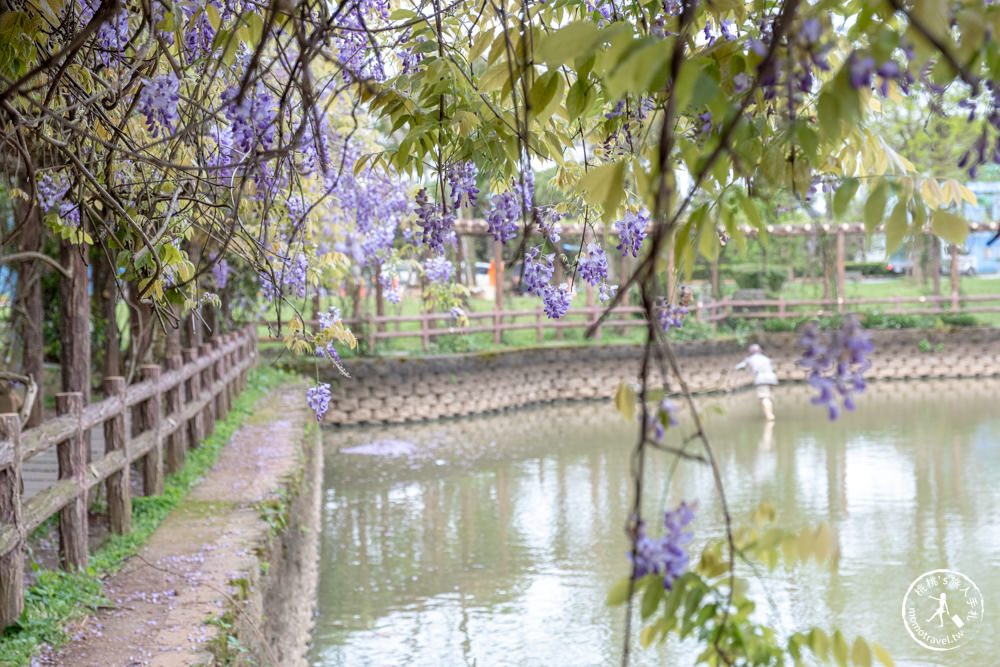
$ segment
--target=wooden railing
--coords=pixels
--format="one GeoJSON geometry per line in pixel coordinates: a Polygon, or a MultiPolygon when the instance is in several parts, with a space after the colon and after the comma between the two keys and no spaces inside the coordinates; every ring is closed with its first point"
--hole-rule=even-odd
{"type": "Polygon", "coordinates": [[[1000,295],[972,295],[912,296],[904,297],[895,295],[890,297],[849,299],[788,299],[738,300],[724,299],[694,306],[693,312],[705,322],[717,322],[728,318],[741,319],[781,319],[828,316],[846,312],[860,312],[873,309],[884,314],[910,314],[981,313],[1000,312],[1000,295]],[[998,305],[984,305],[992,302],[998,305]]]}
{"type": "Polygon", "coordinates": [[[141,367],[141,381],[128,387],[123,377],[107,377],[104,384],[105,400],[84,406],[82,393],[56,394],[57,417],[22,432],[17,414],[0,414],[0,631],[18,619],[23,609],[23,559],[27,535],[54,514],[59,513],[59,560],[64,569],[86,568],[88,559],[88,537],[87,500],[90,489],[103,482],[106,490],[110,529],[122,535],[132,530],[130,465],[141,458],[144,496],[163,494],[164,474],[176,471],[184,465],[187,450],[213,432],[215,423],[229,412],[237,395],[246,388],[248,373],[257,362],[256,327],[248,327],[166,360],[166,373],[156,364],[141,367]],[[27,501],[22,503],[22,462],[54,446],[58,454],[58,480],[27,501]],[[102,459],[86,462],[86,433],[103,425],[106,452],[102,459]],[[132,409],[131,436],[126,431],[126,414],[132,409]]]}
{"type": "MultiPolygon", "coordinates": [[[[558,338],[567,329],[589,327],[603,312],[602,307],[594,306],[570,309],[565,317],[558,320],[549,319],[540,307],[533,310],[494,310],[466,313],[469,325],[460,328],[451,313],[425,313],[397,316],[370,316],[359,318],[345,318],[344,323],[366,341],[366,352],[373,354],[379,341],[419,338],[424,351],[437,336],[492,333],[494,344],[500,344],[502,332],[535,330],[537,343],[543,342],[545,332],[555,330],[558,338]]],[[[847,312],[877,311],[884,314],[906,314],[985,313],[1000,312],[1000,295],[895,296],[890,297],[850,299],[788,299],[736,300],[727,298],[689,305],[689,317],[709,324],[729,319],[786,319],[829,316],[847,312]]],[[[624,306],[614,309],[595,331],[595,338],[600,341],[603,329],[614,328],[626,336],[628,328],[646,326],[642,307],[624,306]]],[[[265,342],[275,342],[283,339],[270,335],[259,338],[265,342]]],[[[266,320],[265,324],[273,334],[276,330],[277,322],[266,320]]],[[[308,327],[316,327],[318,322],[310,320],[305,323],[308,327]]]]}

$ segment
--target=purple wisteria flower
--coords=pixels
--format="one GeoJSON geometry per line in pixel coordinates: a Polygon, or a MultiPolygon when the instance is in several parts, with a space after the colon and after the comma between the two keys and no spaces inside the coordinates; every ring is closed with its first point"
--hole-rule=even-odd
{"type": "Polygon", "coordinates": [[[463,200],[469,208],[475,208],[477,201],[477,197],[480,191],[476,186],[476,179],[478,172],[477,166],[473,161],[469,160],[463,163],[457,163],[448,170],[447,177],[452,197],[453,206],[457,209],[461,207],[463,200]]]}
{"type": "MultiPolygon", "coordinates": [[[[214,263],[211,273],[217,289],[224,290],[228,282],[229,268],[228,261],[224,257],[214,263]]],[[[215,254],[210,258],[215,261],[215,254]]]]}
{"type": "Polygon", "coordinates": [[[379,281],[383,290],[383,295],[389,303],[396,304],[401,303],[402,297],[397,276],[392,273],[383,270],[379,278],[379,281]]]}
{"type": "Polygon", "coordinates": [[[551,319],[559,319],[566,315],[570,306],[572,295],[566,282],[563,282],[557,287],[550,285],[546,286],[542,295],[544,312],[551,319]]]}
{"type": "Polygon", "coordinates": [[[437,283],[445,283],[449,281],[453,275],[454,269],[452,262],[443,256],[435,256],[426,260],[423,265],[426,277],[432,282],[437,283]]]}
{"type": "Polygon", "coordinates": [[[183,43],[191,59],[197,59],[203,56],[211,54],[212,46],[216,33],[210,22],[206,11],[198,11],[187,18],[187,24],[184,29],[183,36],[183,43]]]}
{"type": "Polygon", "coordinates": [[[869,56],[859,56],[857,52],[852,52],[848,59],[849,73],[849,78],[851,86],[857,89],[865,87],[870,87],[876,68],[876,63],[873,57],[869,56]]]}
{"type": "Polygon", "coordinates": [[[239,86],[231,86],[221,94],[224,114],[229,121],[233,147],[243,154],[249,153],[259,145],[264,149],[272,148],[275,139],[277,111],[275,100],[261,83],[252,89],[245,91],[242,99],[238,100],[239,86]]]}
{"type": "Polygon", "coordinates": [[[289,294],[295,294],[300,298],[304,298],[306,293],[308,259],[304,253],[299,253],[293,258],[286,260],[282,278],[283,278],[283,283],[289,294]]]}
{"type": "Polygon", "coordinates": [[[592,286],[597,286],[607,279],[608,275],[608,265],[606,255],[604,251],[597,243],[592,242],[587,245],[585,252],[581,254],[578,260],[578,269],[581,276],[586,282],[592,286]]]}
{"type": "Polygon", "coordinates": [[[74,228],[78,228],[80,224],[80,208],[79,204],[69,201],[62,201],[59,207],[59,217],[64,225],[74,228]]]}
{"type": "Polygon", "coordinates": [[[515,193],[510,190],[491,197],[492,208],[487,215],[488,232],[498,241],[505,244],[516,236],[518,230],[517,221],[521,215],[520,205],[515,193]]]}
{"type": "Polygon", "coordinates": [[[637,257],[642,243],[646,235],[646,227],[649,221],[648,216],[641,211],[637,212],[628,211],[622,220],[615,223],[620,243],[616,248],[622,251],[622,257],[631,253],[633,257],[637,257]]]}
{"type": "Polygon", "coordinates": [[[443,252],[445,242],[452,231],[455,219],[454,213],[448,212],[442,215],[437,203],[429,201],[426,189],[421,189],[417,194],[415,199],[416,203],[417,225],[421,228],[420,243],[426,246],[433,252],[438,253],[443,252]]]}
{"type": "Polygon", "coordinates": [[[684,547],[691,540],[692,534],[684,531],[694,518],[693,506],[683,501],[677,509],[665,512],[663,523],[665,530],[664,535],[658,539],[651,538],[646,533],[644,521],[639,521],[635,537],[635,554],[628,553],[634,565],[633,578],[640,579],[651,574],[662,576],[664,589],[670,590],[674,581],[686,570],[690,559],[684,547]]]}
{"type": "Polygon", "coordinates": [[[554,271],[553,260],[555,256],[550,254],[543,256],[539,259],[540,249],[536,247],[532,247],[525,256],[524,265],[524,287],[526,291],[536,296],[542,296],[551,281],[554,271]]]}
{"type": "Polygon", "coordinates": [[[618,285],[610,285],[606,283],[600,285],[599,292],[599,300],[603,303],[615,297],[618,289],[618,285]]]}
{"type": "Polygon", "coordinates": [[[37,179],[36,188],[36,198],[42,211],[46,212],[61,202],[70,188],[71,183],[69,178],[64,174],[60,173],[58,176],[54,176],[50,173],[46,173],[37,179]]]}
{"type": "Polygon", "coordinates": [[[331,387],[329,383],[320,383],[315,386],[308,389],[306,393],[307,402],[310,408],[314,411],[317,421],[321,421],[328,410],[331,397],[331,387]]]}
{"type": "Polygon", "coordinates": [[[137,106],[137,111],[145,116],[146,126],[154,138],[162,135],[167,136],[173,132],[176,124],[179,120],[178,110],[179,94],[179,81],[175,74],[171,73],[159,75],[146,82],[140,94],[137,106]]]}
{"type": "Polygon", "coordinates": [[[657,302],[656,306],[657,314],[660,325],[665,332],[673,328],[682,328],[684,318],[689,312],[687,308],[678,304],[669,302],[666,298],[660,297],[657,302]]]}
{"type": "Polygon", "coordinates": [[[539,223],[540,232],[554,245],[558,244],[561,240],[562,228],[559,221],[565,217],[565,213],[560,213],[551,208],[539,223]]]}
{"type": "MultiPolygon", "coordinates": [[[[129,12],[123,8],[114,18],[99,27],[96,34],[97,55],[99,60],[107,67],[111,67],[121,60],[122,51],[129,40],[129,12]]],[[[92,16],[93,10],[101,3],[92,1],[90,11],[92,16]]]]}
{"type": "Polygon", "coordinates": [[[332,305],[327,312],[318,314],[318,319],[319,327],[322,331],[331,328],[341,321],[341,313],[340,309],[332,305]]]}
{"type": "Polygon", "coordinates": [[[812,399],[813,404],[827,407],[830,420],[836,420],[840,413],[837,397],[841,397],[844,409],[854,410],[854,394],[863,392],[867,388],[863,375],[872,364],[867,356],[874,348],[855,315],[847,315],[839,329],[833,330],[826,341],[815,322],[807,324],[800,343],[806,348],[798,364],[809,371],[808,382],[821,393],[812,399]]]}

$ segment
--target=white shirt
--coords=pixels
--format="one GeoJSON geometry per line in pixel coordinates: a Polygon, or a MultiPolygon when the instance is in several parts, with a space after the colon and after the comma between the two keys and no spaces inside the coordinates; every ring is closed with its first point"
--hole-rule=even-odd
{"type": "Polygon", "coordinates": [[[753,383],[756,385],[778,385],[778,380],[773,368],[771,360],[763,354],[758,352],[750,355],[735,366],[735,369],[740,369],[747,366],[753,375],[753,383]]]}

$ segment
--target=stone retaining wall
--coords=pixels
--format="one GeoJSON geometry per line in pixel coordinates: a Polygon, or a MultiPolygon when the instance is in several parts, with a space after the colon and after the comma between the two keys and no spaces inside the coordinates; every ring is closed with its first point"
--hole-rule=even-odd
{"type": "MultiPolygon", "coordinates": [[[[579,345],[505,350],[471,354],[398,358],[384,357],[349,360],[345,365],[352,377],[346,380],[332,369],[324,369],[322,379],[335,387],[326,422],[341,425],[411,422],[481,413],[559,400],[607,399],[613,397],[621,381],[636,382],[641,349],[639,345],[579,345]]],[[[869,333],[876,348],[867,377],[873,379],[961,378],[1000,375],[1000,328],[969,328],[952,331],[906,330],[877,330],[869,333]]],[[[734,341],[699,341],[674,344],[680,367],[693,393],[708,393],[751,384],[748,372],[730,370],[747,352],[734,341]]],[[[806,373],[796,365],[801,353],[798,334],[772,334],[757,340],[774,362],[781,382],[803,381],[806,373]]]]}

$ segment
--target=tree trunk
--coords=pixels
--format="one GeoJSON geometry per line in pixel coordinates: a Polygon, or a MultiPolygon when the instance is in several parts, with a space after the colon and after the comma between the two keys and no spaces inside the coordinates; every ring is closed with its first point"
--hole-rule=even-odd
{"type": "Polygon", "coordinates": [[[115,267],[105,253],[99,252],[99,256],[94,268],[95,300],[99,300],[101,316],[105,324],[105,347],[102,368],[103,377],[113,377],[122,375],[121,353],[121,339],[117,319],[117,307],[120,300],[118,290],[115,267]]]}
{"type": "Polygon", "coordinates": [[[941,268],[940,264],[941,256],[941,251],[940,238],[936,236],[931,236],[931,256],[930,260],[932,274],[933,288],[933,293],[936,297],[941,295],[941,268]]]}
{"type": "MultiPolygon", "coordinates": [[[[22,362],[23,372],[34,380],[37,386],[35,401],[26,427],[38,426],[42,423],[45,392],[43,372],[44,350],[44,341],[42,324],[44,319],[41,279],[44,264],[37,260],[29,260],[19,264],[17,286],[17,297],[18,311],[22,316],[19,322],[19,327],[22,344],[22,362]]],[[[30,203],[22,202],[18,208],[22,222],[21,240],[20,247],[22,251],[41,252],[42,224],[37,207],[32,207],[30,203]],[[30,214],[30,219],[24,219],[30,214]]]]}
{"type": "MultiPolygon", "coordinates": [[[[61,264],[71,272],[71,278],[60,277],[60,328],[61,356],[60,361],[63,392],[78,392],[82,394],[82,403],[85,408],[89,404],[91,395],[91,349],[90,322],[91,316],[87,254],[88,246],[81,244],[73,244],[64,239],[60,243],[61,264]]],[[[92,460],[90,439],[88,430],[83,436],[84,457],[87,462],[92,460]]]]}
{"type": "MultiPolygon", "coordinates": [[[[165,359],[170,359],[181,354],[181,330],[182,322],[178,321],[178,326],[168,328],[166,334],[165,348],[164,355],[165,359]]],[[[171,306],[174,317],[179,317],[181,312],[179,306],[171,306]]]]}

